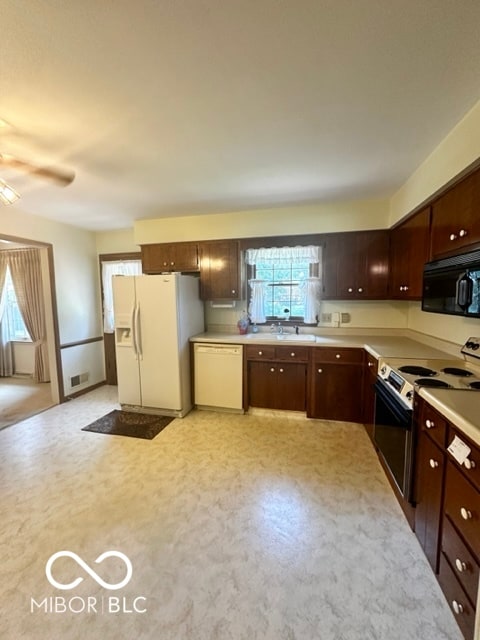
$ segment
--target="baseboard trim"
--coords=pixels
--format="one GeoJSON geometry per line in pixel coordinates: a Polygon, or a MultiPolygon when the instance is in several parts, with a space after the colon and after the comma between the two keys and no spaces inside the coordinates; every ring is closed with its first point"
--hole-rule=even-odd
{"type": "Polygon", "coordinates": [[[106,380],[102,381],[78,391],[77,391],[66,396],[62,402],[65,402],[72,399],[76,398],[107,384],[106,380]]]}

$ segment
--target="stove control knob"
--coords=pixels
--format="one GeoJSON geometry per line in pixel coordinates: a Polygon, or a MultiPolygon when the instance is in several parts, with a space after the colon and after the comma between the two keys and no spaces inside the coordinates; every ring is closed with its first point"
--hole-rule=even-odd
{"type": "Polygon", "coordinates": [[[414,394],[412,390],[411,390],[407,392],[406,395],[407,400],[412,400],[414,394]]]}
{"type": "Polygon", "coordinates": [[[471,348],[475,351],[479,349],[480,345],[479,343],[474,343],[471,348]]]}
{"type": "Polygon", "coordinates": [[[381,371],[380,369],[381,374],[385,374],[387,370],[386,366],[384,366],[386,365],[382,366],[381,371]]]}

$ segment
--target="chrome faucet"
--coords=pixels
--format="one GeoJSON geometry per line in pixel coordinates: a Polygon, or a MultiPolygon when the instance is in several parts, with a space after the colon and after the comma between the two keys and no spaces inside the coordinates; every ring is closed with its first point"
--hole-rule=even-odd
{"type": "Polygon", "coordinates": [[[278,328],[277,330],[278,334],[283,334],[283,327],[280,323],[279,321],[278,323],[278,328]]]}

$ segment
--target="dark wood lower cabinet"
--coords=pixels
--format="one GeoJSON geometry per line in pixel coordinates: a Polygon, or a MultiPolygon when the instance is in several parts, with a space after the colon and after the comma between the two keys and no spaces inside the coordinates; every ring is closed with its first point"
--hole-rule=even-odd
{"type": "Polygon", "coordinates": [[[415,490],[416,507],[415,512],[415,533],[434,572],[438,573],[440,531],[442,512],[443,490],[445,463],[445,453],[429,438],[425,432],[421,430],[418,442],[415,490]]]}
{"type": "Polygon", "coordinates": [[[433,569],[437,572],[438,581],[459,626],[466,640],[473,640],[474,633],[480,569],[480,448],[422,399],[418,398],[415,403],[414,424],[418,426],[419,433],[417,446],[415,484],[415,532],[433,569]],[[462,464],[458,463],[447,449],[456,436],[470,448],[469,456],[462,464]]]}
{"type": "Polygon", "coordinates": [[[364,361],[363,350],[346,348],[337,349],[333,348],[318,348],[313,351],[310,371],[309,390],[309,397],[307,411],[307,417],[335,420],[358,422],[363,422],[363,365],[364,361]]]}
{"type": "Polygon", "coordinates": [[[253,407],[258,407],[298,411],[305,411],[306,403],[306,363],[286,363],[275,361],[258,362],[253,360],[248,366],[249,404],[253,407]]]}

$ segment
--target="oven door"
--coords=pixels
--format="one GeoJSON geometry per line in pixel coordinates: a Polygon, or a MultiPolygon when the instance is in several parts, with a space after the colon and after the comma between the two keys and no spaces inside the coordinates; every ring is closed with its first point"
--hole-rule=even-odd
{"type": "Polygon", "coordinates": [[[411,503],[411,498],[413,466],[412,427],[412,410],[406,408],[396,398],[388,386],[382,379],[378,378],[375,384],[375,406],[374,441],[383,460],[403,497],[411,503]]]}

